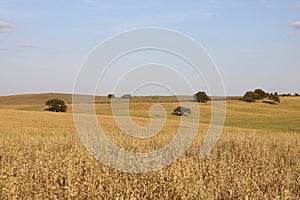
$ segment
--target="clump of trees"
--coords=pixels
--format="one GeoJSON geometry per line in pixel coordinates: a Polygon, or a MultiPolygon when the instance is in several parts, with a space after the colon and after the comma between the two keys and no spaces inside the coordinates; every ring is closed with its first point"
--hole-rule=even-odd
{"type": "Polygon", "coordinates": [[[182,106],[178,106],[177,109],[176,107],[172,113],[173,114],[181,116],[186,116],[191,114],[191,110],[192,109],[188,108],[182,106]]]}
{"type": "MultiPolygon", "coordinates": [[[[267,93],[261,89],[257,89],[253,91],[247,91],[244,95],[242,99],[243,101],[250,102],[256,102],[258,100],[262,100],[267,98],[272,101],[273,104],[278,103],[280,103],[280,99],[278,93],[276,92],[273,94],[272,92],[271,94],[267,93]]],[[[265,100],[264,102],[266,102],[265,100]]]]}
{"type": "Polygon", "coordinates": [[[210,101],[210,97],[203,91],[199,91],[198,93],[194,94],[194,100],[198,102],[207,103],[205,102],[210,101]]]}
{"type": "Polygon", "coordinates": [[[52,100],[47,100],[45,103],[46,107],[47,106],[49,107],[44,110],[46,110],[54,112],[65,112],[67,111],[67,107],[64,101],[59,99],[50,99],[52,100]]]}
{"type": "Polygon", "coordinates": [[[131,99],[132,98],[131,94],[125,94],[120,97],[123,99],[131,99]]]}

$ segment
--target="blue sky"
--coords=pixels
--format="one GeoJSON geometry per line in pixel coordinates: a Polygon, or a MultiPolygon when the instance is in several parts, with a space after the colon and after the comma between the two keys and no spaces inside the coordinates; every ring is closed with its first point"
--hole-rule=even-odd
{"type": "MultiPolygon", "coordinates": [[[[111,36],[130,29],[145,27],[158,27],[176,30],[194,39],[205,48],[218,67],[224,80],[225,88],[228,95],[241,95],[247,91],[257,88],[262,88],[269,92],[289,93],[300,92],[300,0],[292,1],[271,1],[265,0],[237,1],[221,1],[215,0],[205,1],[189,0],[185,1],[157,0],[148,0],[140,1],[136,0],[120,1],[77,0],[73,1],[55,0],[0,0],[0,95],[7,95],[25,93],[64,92],[69,93],[73,92],[73,84],[81,64],[93,48],[101,42],[111,36]]],[[[96,92],[105,96],[110,89],[96,92]]],[[[199,83],[199,91],[203,89],[199,83]]],[[[149,93],[155,94],[155,90],[149,93]]]]}

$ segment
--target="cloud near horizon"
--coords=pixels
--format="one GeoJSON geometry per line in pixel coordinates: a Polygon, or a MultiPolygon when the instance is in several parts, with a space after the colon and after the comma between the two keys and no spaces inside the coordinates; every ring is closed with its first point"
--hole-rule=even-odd
{"type": "Polygon", "coordinates": [[[290,23],[290,25],[288,25],[296,30],[300,29],[300,21],[297,21],[295,22],[290,23]]]}
{"type": "Polygon", "coordinates": [[[19,44],[16,46],[21,47],[28,48],[32,48],[34,46],[31,44],[19,44]]]}
{"type": "Polygon", "coordinates": [[[7,33],[12,31],[12,30],[15,26],[12,24],[7,22],[1,21],[0,22],[0,33],[7,33]]]}

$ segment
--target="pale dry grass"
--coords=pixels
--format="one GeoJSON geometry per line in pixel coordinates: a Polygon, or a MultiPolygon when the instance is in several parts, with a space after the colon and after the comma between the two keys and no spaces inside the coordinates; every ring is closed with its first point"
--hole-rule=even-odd
{"type": "MultiPolygon", "coordinates": [[[[141,174],[131,174],[116,171],[98,162],[85,149],[81,143],[74,127],[71,113],[55,113],[15,110],[1,108],[0,117],[0,199],[244,199],[248,198],[257,199],[300,199],[300,135],[296,133],[283,133],[268,131],[256,131],[247,129],[231,128],[226,128],[213,151],[204,159],[199,159],[198,155],[200,147],[208,125],[202,125],[192,146],[179,160],[166,168],[154,172],[141,174]]],[[[140,140],[129,137],[123,134],[115,126],[110,115],[99,116],[100,123],[105,121],[105,130],[112,141],[123,148],[134,151],[146,152],[160,148],[176,133],[177,120],[170,120],[167,127],[173,127],[173,130],[167,128],[153,138],[140,140]]],[[[135,118],[139,123],[146,125],[148,121],[142,118],[135,118]]]]}

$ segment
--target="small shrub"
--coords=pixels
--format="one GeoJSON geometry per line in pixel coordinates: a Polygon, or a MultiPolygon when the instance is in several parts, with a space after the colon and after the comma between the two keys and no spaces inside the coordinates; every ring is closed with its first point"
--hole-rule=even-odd
{"type": "Polygon", "coordinates": [[[178,106],[177,109],[176,107],[172,113],[173,114],[181,116],[187,115],[191,114],[191,110],[192,109],[188,108],[182,106],[178,106]]]}

